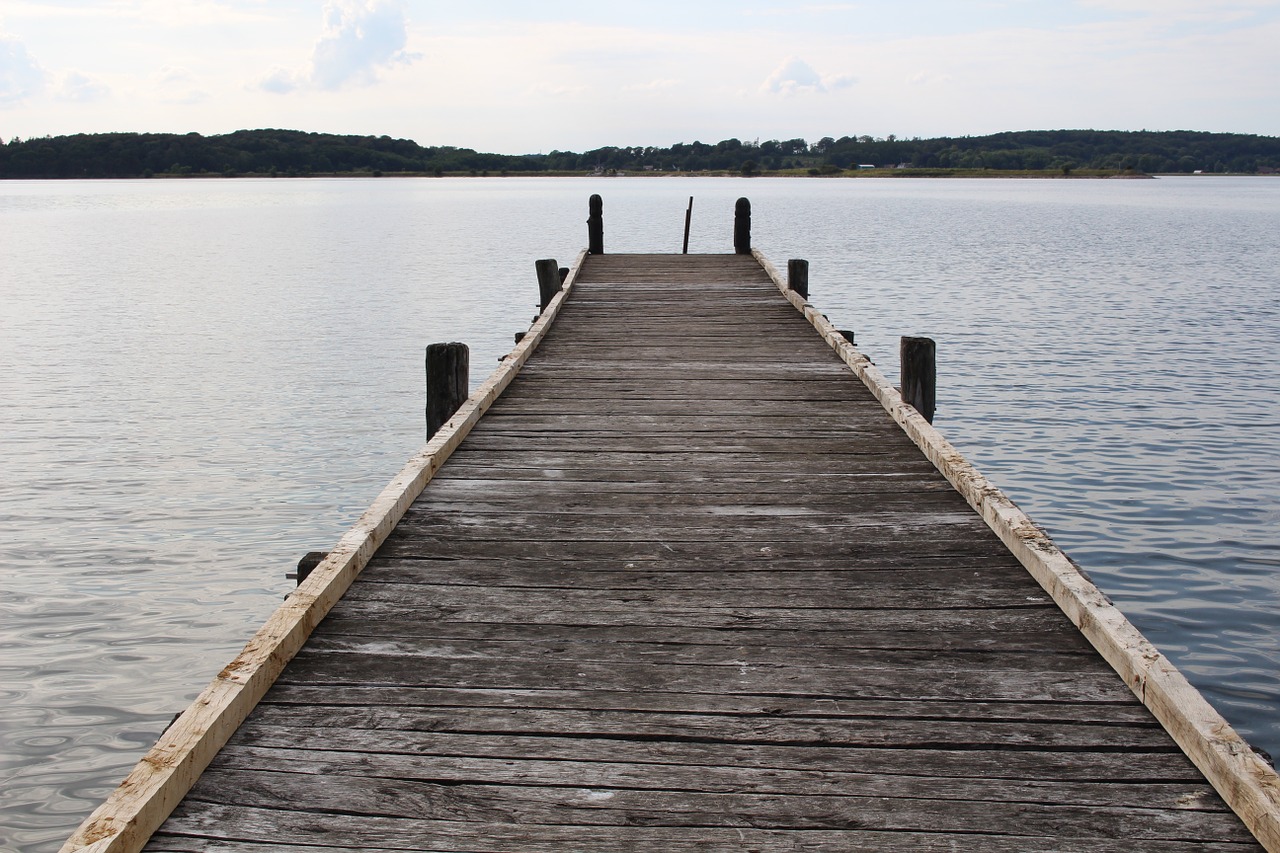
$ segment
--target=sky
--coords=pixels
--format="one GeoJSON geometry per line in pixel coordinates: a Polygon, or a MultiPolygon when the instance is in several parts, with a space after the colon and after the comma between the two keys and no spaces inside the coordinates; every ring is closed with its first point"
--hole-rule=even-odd
{"type": "Polygon", "coordinates": [[[677,142],[871,136],[925,137],[975,135],[1027,129],[1192,130],[1280,135],[1280,0],[867,0],[863,2],[784,2],[780,0],[651,0],[639,3],[567,0],[440,2],[433,0],[0,0],[0,140],[92,132],[227,133],[238,129],[269,128],[394,137],[507,154],[583,151],[602,146],[668,146],[677,142]]]}

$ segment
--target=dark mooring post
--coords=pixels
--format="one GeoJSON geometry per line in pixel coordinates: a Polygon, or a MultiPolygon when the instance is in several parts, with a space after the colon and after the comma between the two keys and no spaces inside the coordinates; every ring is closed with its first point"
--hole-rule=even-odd
{"type": "Polygon", "coordinates": [[[797,259],[790,259],[788,263],[788,287],[807,301],[809,297],[808,266],[807,260],[797,259]]]}
{"type": "Polygon", "coordinates": [[[540,310],[545,311],[557,293],[561,290],[562,282],[557,261],[553,259],[542,259],[535,262],[537,276],[540,295],[540,310]]]}
{"type": "Polygon", "coordinates": [[[602,197],[597,194],[592,194],[589,199],[588,235],[589,239],[588,249],[591,254],[604,254],[603,230],[602,197]]]}
{"type": "Polygon", "coordinates": [[[734,241],[735,253],[740,254],[751,254],[751,206],[749,201],[746,197],[737,199],[735,207],[734,241]]]}
{"type": "Polygon", "coordinates": [[[323,560],[327,558],[329,552],[321,551],[312,551],[304,555],[299,561],[297,565],[296,572],[287,574],[286,578],[296,579],[299,586],[307,579],[309,575],[323,560]]]}
{"type": "Polygon", "coordinates": [[[453,415],[467,399],[469,392],[469,350],[465,344],[453,342],[430,344],[426,350],[426,416],[428,441],[453,415]]]}
{"type": "Polygon", "coordinates": [[[691,223],[691,218],[694,198],[690,196],[688,207],[686,211],[684,234],[682,254],[688,254],[689,239],[691,223]]]}
{"type": "Polygon", "coordinates": [[[922,337],[911,337],[903,336],[900,342],[900,389],[904,400],[915,408],[931,424],[935,413],[936,395],[936,345],[933,339],[922,337]]]}

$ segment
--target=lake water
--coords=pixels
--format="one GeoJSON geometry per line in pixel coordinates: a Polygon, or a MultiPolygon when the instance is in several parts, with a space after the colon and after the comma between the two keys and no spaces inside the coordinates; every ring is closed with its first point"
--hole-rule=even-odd
{"type": "Polygon", "coordinates": [[[687,199],[695,197],[691,252],[731,252],[734,199],[752,198],[755,241],[780,267],[791,256],[810,260],[811,299],[893,378],[898,335],[927,334],[939,342],[938,428],[1057,539],[1129,616],[1256,746],[1280,754],[1280,178],[1185,177],[1151,181],[582,178],[0,182],[0,799],[0,849],[52,851],[113,788],[169,721],[242,646],[294,583],[284,577],[304,551],[329,548],[423,440],[422,350],[427,343],[459,339],[472,345],[472,384],[479,384],[536,312],[535,258],[570,262],[584,244],[588,195],[604,195],[607,251],[679,251],[687,199]]]}

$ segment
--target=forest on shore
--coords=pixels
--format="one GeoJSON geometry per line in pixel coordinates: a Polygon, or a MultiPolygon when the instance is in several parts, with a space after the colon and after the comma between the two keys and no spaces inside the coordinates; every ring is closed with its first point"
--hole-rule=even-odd
{"type": "Polygon", "coordinates": [[[1280,137],[1187,131],[1125,131],[1059,130],[1007,132],[984,136],[912,138],[858,136],[826,137],[812,143],[802,139],[678,143],[668,147],[603,147],[580,153],[554,150],[547,154],[504,155],[446,146],[422,146],[412,140],[378,136],[337,135],[262,128],[220,135],[136,133],[83,134],[10,140],[0,146],[0,178],[129,178],[163,176],[292,176],[370,174],[439,175],[681,173],[836,175],[861,172],[924,175],[988,173],[1030,174],[1189,173],[1277,174],[1280,170],[1280,137]]]}

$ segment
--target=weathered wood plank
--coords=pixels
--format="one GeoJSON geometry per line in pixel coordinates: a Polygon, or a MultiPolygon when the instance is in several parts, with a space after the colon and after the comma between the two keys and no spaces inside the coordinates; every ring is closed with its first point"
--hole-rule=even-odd
{"type": "MultiPolygon", "coordinates": [[[[923,589],[891,585],[814,591],[776,586],[765,595],[761,591],[723,588],[695,588],[662,590],[649,586],[640,587],[574,586],[543,587],[384,582],[364,585],[348,594],[351,601],[420,602],[436,607],[453,608],[500,607],[518,605],[531,608],[563,608],[593,610],[652,608],[662,611],[749,608],[795,610],[926,609],[944,600],[949,608],[1023,608],[1049,604],[1044,592],[1011,601],[1000,584],[966,583],[964,593],[949,593],[939,586],[923,589]]],[[[1016,657],[1016,649],[1007,652],[1016,657]]]]}
{"type": "MultiPolygon", "coordinates": [[[[708,693],[633,692],[594,690],[511,690],[414,687],[314,686],[277,683],[259,706],[264,709],[276,706],[302,705],[312,708],[339,707],[404,707],[464,710],[474,708],[487,712],[495,709],[552,710],[696,714],[775,719],[906,718],[941,720],[1023,721],[1033,723],[1080,723],[1146,727],[1158,726],[1148,710],[1136,703],[936,701],[863,699],[855,700],[814,697],[731,697],[708,693]]],[[[254,725],[262,724],[266,716],[257,716],[254,725]]]]}
{"type": "MultiPolygon", "coordinates": [[[[983,795],[972,786],[930,785],[931,780],[919,779],[906,791],[900,783],[893,794],[865,779],[849,780],[841,794],[830,783],[820,792],[794,790],[780,797],[773,793],[680,790],[679,780],[689,775],[675,773],[673,791],[648,790],[608,785],[579,786],[562,777],[559,785],[481,785],[398,780],[393,786],[380,779],[342,773],[340,785],[326,784],[331,775],[216,770],[194,792],[200,802],[235,805],[238,814],[248,807],[308,813],[339,811],[366,816],[476,822],[507,820],[523,825],[597,826],[602,827],[666,826],[699,827],[708,825],[800,829],[920,830],[957,833],[988,831],[992,825],[1009,827],[1009,835],[1180,840],[1212,836],[1238,842],[1249,840],[1243,825],[1220,811],[1177,808],[1177,798],[1192,795],[1184,788],[1161,806],[1120,808],[1102,803],[1045,802],[1021,796],[1027,786],[1006,787],[1007,800],[990,796],[1002,787],[994,782],[983,795]]],[[[171,829],[183,828],[183,813],[180,809],[171,829]]]]}
{"type": "Polygon", "coordinates": [[[415,779],[494,779],[528,783],[540,778],[563,784],[567,774],[577,774],[581,785],[591,784],[604,774],[637,772],[648,766],[647,778],[631,785],[662,789],[666,772],[678,767],[721,769],[718,785],[733,784],[730,775],[734,769],[745,770],[742,789],[771,784],[769,773],[837,774],[828,784],[818,775],[804,777],[814,785],[839,789],[845,773],[900,778],[908,785],[916,778],[998,780],[1033,783],[1111,784],[1118,799],[1124,792],[1140,798],[1138,785],[1171,784],[1200,787],[1194,804],[1211,804],[1214,796],[1187,757],[1174,749],[1160,752],[1033,749],[901,749],[686,740],[676,741],[570,737],[549,734],[432,732],[407,734],[391,731],[372,739],[368,732],[318,728],[294,730],[256,724],[252,719],[219,759],[220,765],[239,770],[263,766],[278,769],[296,760],[300,772],[324,772],[329,765],[351,772],[415,779]]]}
{"type": "Polygon", "coordinates": [[[1151,851],[1202,851],[1208,853],[1239,850],[1239,845],[1196,842],[1186,843],[1167,838],[1114,840],[1116,836],[1090,836],[1073,840],[1059,836],[960,834],[883,832],[856,828],[801,831],[718,825],[663,827],[628,826],[606,835],[600,827],[489,821],[479,822],[369,816],[355,823],[338,813],[245,809],[206,804],[197,811],[185,807],[175,815],[175,829],[167,830],[160,840],[182,834],[241,842],[273,843],[282,838],[341,838],[344,846],[364,849],[488,851],[518,849],[523,851],[658,850],[682,853],[710,850],[752,850],[765,852],[828,848],[860,853],[882,853],[886,850],[903,849],[932,853],[962,849],[979,853],[1032,853],[1037,850],[1064,853],[1125,853],[1145,849],[1151,851]]]}
{"type": "Polygon", "coordinates": [[[935,609],[904,608],[892,610],[770,607],[660,610],[653,608],[602,607],[597,609],[548,609],[511,603],[472,607],[440,607],[418,602],[392,602],[354,599],[344,603],[344,612],[354,617],[377,619],[392,624],[397,620],[429,619],[444,623],[522,624],[529,626],[665,627],[678,628],[693,625],[712,630],[758,630],[824,632],[873,631],[958,632],[969,634],[1000,632],[1016,635],[1024,631],[1064,631],[1062,613],[1048,606],[935,609]]]}
{"type": "MultiPolygon", "coordinates": [[[[612,790],[618,798],[602,797],[598,808],[627,810],[626,796],[642,793],[671,798],[671,789],[688,795],[697,808],[707,806],[707,794],[747,794],[799,805],[801,822],[812,825],[814,805],[830,808],[858,808],[865,797],[912,801],[960,799],[971,809],[982,803],[1037,803],[1046,806],[1079,806],[1106,807],[1115,802],[1116,784],[919,776],[908,793],[900,777],[843,772],[828,777],[813,771],[756,770],[743,774],[732,767],[664,767],[668,782],[658,789],[649,766],[620,763],[526,762],[512,766],[508,782],[524,789],[518,796],[530,807],[556,808],[575,801],[583,789],[612,790]],[[540,789],[554,792],[551,798],[537,793],[540,789]]],[[[209,784],[201,785],[192,796],[199,801],[312,811],[335,793],[317,789],[317,799],[295,788],[298,783],[320,787],[315,776],[340,776],[345,790],[384,784],[386,777],[402,777],[413,786],[443,786],[452,792],[466,794],[466,787],[498,809],[502,804],[502,792],[476,781],[475,769],[462,762],[439,761],[440,775],[429,775],[426,765],[416,772],[402,765],[386,766],[354,756],[326,753],[297,755],[295,751],[237,751],[234,764],[211,772],[209,784]],[[243,799],[236,789],[251,790],[251,799],[243,799]],[[286,769],[292,781],[274,775],[286,769]]],[[[1204,795],[1197,784],[1156,783],[1140,786],[1131,808],[1184,809],[1207,813],[1207,820],[1218,821],[1230,810],[1216,794],[1204,795]]],[[[375,815],[414,817],[430,814],[430,807],[405,814],[383,800],[360,810],[375,815]]],[[[745,811],[754,804],[716,797],[717,806],[745,811]]],[[[904,805],[893,801],[887,807],[904,805]]]]}
{"type": "MultiPolygon", "coordinates": [[[[1152,721],[1145,726],[1079,723],[1067,726],[1059,720],[1033,727],[1024,720],[949,720],[907,716],[866,716],[833,718],[692,714],[661,712],[504,708],[357,708],[326,706],[285,706],[263,705],[254,725],[317,729],[375,730],[380,733],[447,732],[486,734],[504,733],[618,739],[749,743],[783,745],[829,744],[834,747],[857,747],[998,749],[1007,748],[1054,750],[1074,749],[1154,751],[1169,750],[1167,735],[1152,721]]],[[[308,734],[317,744],[323,740],[325,732],[308,734]]],[[[661,779],[652,779],[650,785],[666,785],[661,779]]]]}
{"type": "Polygon", "coordinates": [[[749,621],[733,627],[690,627],[678,624],[650,625],[622,624],[527,624],[495,621],[505,615],[519,620],[525,613],[517,609],[493,612],[491,621],[466,620],[476,611],[456,612],[431,610],[432,622],[416,618],[403,606],[386,608],[378,601],[367,607],[357,605],[330,613],[326,623],[349,637],[422,638],[460,642],[492,640],[543,644],[564,642],[688,644],[693,645],[765,645],[779,655],[814,649],[851,649],[988,651],[1011,646],[1028,651],[1044,651],[1059,654],[1093,654],[1093,649],[1082,640],[1064,639],[1058,623],[1050,630],[1009,630],[997,641],[987,629],[934,631],[936,620],[926,619],[913,630],[879,630],[859,627],[856,618],[845,623],[837,630],[803,630],[803,622],[792,630],[761,628],[749,621]]]}
{"type": "Polygon", "coordinates": [[[443,658],[409,659],[394,655],[298,654],[284,676],[289,683],[421,686],[480,686],[492,688],[548,688],[624,690],[710,691],[734,695],[824,695],[832,698],[849,697],[993,701],[1069,701],[1074,697],[1084,701],[1116,702],[1125,699],[1124,687],[1109,673],[1084,673],[1071,669],[1031,671],[981,671],[884,665],[858,672],[856,681],[819,667],[743,663],[738,666],[694,666],[677,664],[576,661],[563,663],[479,658],[443,658]]]}

